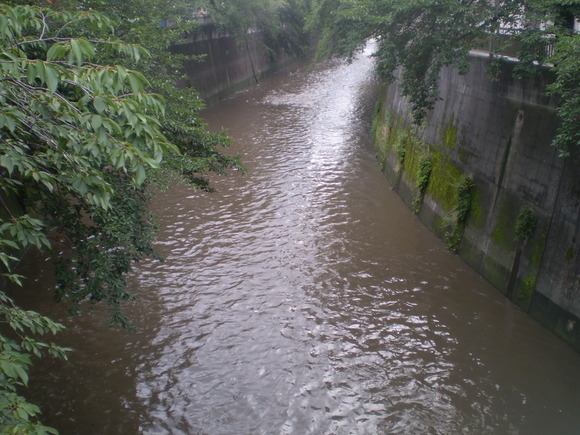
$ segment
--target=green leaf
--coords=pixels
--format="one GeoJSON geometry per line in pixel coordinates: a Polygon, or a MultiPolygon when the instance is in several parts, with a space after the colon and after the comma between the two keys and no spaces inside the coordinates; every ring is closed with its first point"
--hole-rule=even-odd
{"type": "Polygon", "coordinates": [[[98,130],[102,125],[103,123],[103,118],[99,115],[95,115],[91,117],[91,125],[94,131],[98,130]]]}
{"type": "Polygon", "coordinates": [[[142,184],[146,177],[146,173],[144,168],[143,165],[138,165],[136,171],[135,178],[135,182],[137,186],[140,186],[142,184]]]}
{"type": "Polygon", "coordinates": [[[139,79],[134,73],[131,73],[128,77],[131,88],[133,93],[137,94],[143,90],[143,85],[141,81],[139,79]]]}
{"type": "Polygon", "coordinates": [[[63,54],[67,52],[64,46],[60,43],[53,43],[47,52],[46,59],[47,57],[47,61],[50,61],[59,60],[63,58],[63,54]]]}
{"type": "Polygon", "coordinates": [[[45,68],[46,72],[46,83],[48,88],[50,92],[54,93],[56,91],[59,81],[59,76],[56,70],[51,67],[47,67],[45,68]]]}
{"type": "Polygon", "coordinates": [[[22,381],[22,383],[27,387],[29,378],[27,373],[23,366],[16,364],[15,366],[14,364],[14,369],[17,374],[22,381]]]}
{"type": "Polygon", "coordinates": [[[34,65],[35,66],[35,70],[36,76],[37,77],[44,83],[46,83],[46,72],[44,63],[40,60],[37,60],[34,65]]]}
{"type": "Polygon", "coordinates": [[[29,415],[26,411],[26,410],[21,407],[23,406],[18,406],[15,410],[14,412],[18,415],[19,418],[25,421],[28,421],[29,419],[29,415]]]}
{"type": "Polygon", "coordinates": [[[74,59],[78,65],[82,65],[83,61],[83,55],[81,46],[77,40],[73,39],[70,40],[71,51],[74,57],[74,59]]]}
{"type": "Polygon", "coordinates": [[[34,84],[35,80],[37,76],[36,66],[34,63],[30,62],[26,64],[26,70],[27,80],[29,84],[34,84]]]}
{"type": "Polygon", "coordinates": [[[9,36],[11,34],[7,33],[9,32],[8,24],[9,24],[8,18],[4,15],[0,15],[0,32],[4,34],[5,36],[9,36]]]}
{"type": "Polygon", "coordinates": [[[14,366],[15,365],[7,360],[3,359],[4,360],[0,360],[0,368],[4,374],[10,378],[15,378],[18,376],[15,370],[14,366]]]}
{"type": "Polygon", "coordinates": [[[8,171],[8,175],[12,175],[14,168],[14,162],[10,156],[6,155],[1,155],[0,158],[0,165],[4,167],[8,171]]]}
{"type": "Polygon", "coordinates": [[[98,113],[102,113],[106,111],[107,107],[107,106],[103,99],[97,96],[93,99],[93,105],[97,111],[98,113]]]}
{"type": "Polygon", "coordinates": [[[119,77],[120,82],[124,82],[127,76],[127,69],[122,66],[118,65],[116,66],[117,70],[117,73],[119,77]]]}

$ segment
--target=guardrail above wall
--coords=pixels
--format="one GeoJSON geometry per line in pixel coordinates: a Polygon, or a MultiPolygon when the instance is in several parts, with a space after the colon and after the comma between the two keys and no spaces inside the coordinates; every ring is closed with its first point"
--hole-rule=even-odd
{"type": "MultiPolygon", "coordinates": [[[[499,56],[504,56],[517,59],[519,53],[523,47],[519,39],[514,37],[513,35],[502,33],[496,33],[498,34],[491,35],[485,40],[481,40],[476,43],[475,50],[499,56]]],[[[555,40],[549,36],[547,34],[541,46],[538,46],[538,53],[544,54],[542,55],[549,59],[554,53],[555,40]]]]}

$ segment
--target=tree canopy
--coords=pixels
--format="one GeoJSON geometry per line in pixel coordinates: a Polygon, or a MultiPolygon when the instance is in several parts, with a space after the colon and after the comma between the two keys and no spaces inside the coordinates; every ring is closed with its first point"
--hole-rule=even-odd
{"type": "MultiPolygon", "coordinates": [[[[580,145],[578,78],[580,74],[577,65],[580,35],[573,33],[571,25],[575,17],[580,17],[580,5],[574,0],[539,0],[500,2],[485,0],[315,0],[309,27],[323,29],[319,51],[324,54],[351,55],[370,38],[375,38],[380,46],[376,54],[380,74],[388,82],[394,81],[396,72],[404,95],[410,99],[415,122],[420,124],[439,97],[438,84],[441,68],[449,66],[467,72],[469,51],[484,42],[499,35],[520,46],[516,71],[519,76],[539,72],[538,64],[555,63],[556,84],[552,85],[549,91],[560,98],[558,113],[562,125],[554,142],[564,154],[570,147],[580,145]],[[546,46],[557,40],[553,54],[546,50],[546,46]]],[[[492,57],[501,61],[500,52],[493,52],[492,57]]]]}
{"type": "Polygon", "coordinates": [[[307,33],[304,32],[304,18],[310,6],[309,0],[230,0],[226,2],[217,0],[198,0],[196,4],[207,12],[215,24],[236,38],[240,43],[244,43],[251,32],[256,31],[261,31],[264,49],[273,57],[277,55],[280,48],[284,48],[287,52],[295,54],[303,54],[308,42],[307,33]]]}
{"type": "MultiPolygon", "coordinates": [[[[54,258],[57,287],[55,298],[66,303],[72,313],[97,302],[105,302],[111,314],[111,323],[128,326],[120,304],[133,296],[125,288],[125,276],[135,262],[155,255],[152,246],[156,226],[147,209],[150,184],[164,185],[177,176],[196,187],[209,188],[203,175],[209,171],[223,172],[232,167],[239,167],[238,158],[222,154],[217,147],[228,144],[226,135],[209,133],[197,113],[202,105],[194,90],[174,90],[174,78],[179,74],[178,59],[168,59],[165,48],[182,32],[193,27],[194,22],[184,22],[182,28],[160,29],[159,18],[167,16],[177,2],[159,2],[152,8],[143,7],[136,19],[128,19],[137,2],[89,1],[47,1],[45,7],[12,2],[0,4],[0,197],[0,259],[5,280],[20,284],[25,277],[19,275],[15,267],[22,252],[29,248],[41,249],[54,258]],[[148,48],[137,44],[144,32],[158,33],[148,48]],[[119,28],[98,9],[106,10],[125,25],[119,28]]],[[[55,432],[38,422],[39,409],[21,396],[20,388],[28,384],[28,368],[34,358],[47,353],[66,358],[66,350],[42,338],[61,330],[62,326],[39,314],[19,308],[5,292],[0,292],[0,322],[6,325],[0,336],[0,424],[7,433],[55,432]]]]}

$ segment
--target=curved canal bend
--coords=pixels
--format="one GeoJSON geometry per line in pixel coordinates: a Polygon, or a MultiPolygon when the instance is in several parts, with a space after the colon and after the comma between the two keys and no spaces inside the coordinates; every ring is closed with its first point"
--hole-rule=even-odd
{"type": "Polygon", "coordinates": [[[139,299],[128,307],[140,333],[115,332],[102,325],[104,315],[95,313],[74,321],[62,341],[76,349],[69,363],[51,362],[37,368],[33,400],[40,401],[48,422],[64,433],[339,434],[409,433],[424,434],[568,434],[580,429],[580,357],[515,308],[433,237],[388,187],[376,163],[368,133],[376,89],[370,59],[364,55],[351,64],[337,63],[279,74],[205,112],[211,128],[227,127],[250,173],[215,179],[216,193],[209,195],[179,187],[158,196],[152,205],[161,214],[159,251],[168,258],[165,263],[141,264],[130,282],[139,299]]]}

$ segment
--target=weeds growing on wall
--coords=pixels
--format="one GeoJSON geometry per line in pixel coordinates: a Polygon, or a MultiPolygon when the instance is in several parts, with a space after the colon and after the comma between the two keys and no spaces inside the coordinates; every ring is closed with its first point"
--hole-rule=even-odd
{"type": "Polygon", "coordinates": [[[514,251],[514,258],[512,267],[506,289],[506,295],[510,300],[519,299],[524,299],[524,302],[528,303],[528,299],[531,300],[535,286],[530,277],[523,280],[517,293],[514,292],[519,271],[520,260],[526,240],[532,236],[536,228],[537,222],[537,218],[528,206],[522,206],[519,211],[514,231],[515,235],[514,240],[515,244],[514,251]]]}
{"type": "Polygon", "coordinates": [[[396,142],[394,146],[395,151],[397,155],[397,159],[400,166],[403,166],[406,150],[406,146],[409,140],[409,133],[403,128],[399,128],[397,131],[397,135],[396,142]]]}
{"type": "Polygon", "coordinates": [[[404,163],[406,152],[406,147],[404,143],[402,144],[397,144],[395,147],[395,151],[397,155],[397,160],[399,165],[402,167],[404,163]]]}
{"type": "Polygon", "coordinates": [[[433,166],[430,157],[427,157],[420,161],[419,167],[419,171],[417,181],[417,186],[420,192],[424,193],[427,187],[429,181],[433,166]]]}
{"type": "Polygon", "coordinates": [[[522,206],[518,215],[515,228],[515,238],[517,242],[517,240],[524,241],[530,237],[534,233],[537,223],[537,219],[535,215],[528,206],[522,206]]]}
{"type": "Polygon", "coordinates": [[[465,222],[466,219],[472,207],[472,201],[475,185],[472,179],[466,176],[462,180],[459,186],[458,191],[458,200],[456,209],[458,217],[458,221],[465,222]]]}
{"type": "Polygon", "coordinates": [[[415,214],[417,214],[423,201],[424,195],[430,179],[433,167],[433,165],[430,155],[424,157],[420,160],[417,173],[417,177],[416,184],[418,191],[417,195],[413,202],[413,207],[415,214]]]}
{"type": "Polygon", "coordinates": [[[454,252],[458,249],[463,237],[465,226],[469,213],[472,208],[475,186],[473,180],[467,176],[464,176],[458,186],[457,193],[457,203],[453,210],[453,214],[455,222],[452,230],[446,233],[447,245],[450,250],[454,252]]]}

